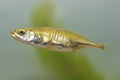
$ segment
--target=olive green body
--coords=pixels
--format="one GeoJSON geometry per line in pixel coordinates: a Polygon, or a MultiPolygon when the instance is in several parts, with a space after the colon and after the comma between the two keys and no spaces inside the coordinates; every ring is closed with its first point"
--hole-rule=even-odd
{"type": "Polygon", "coordinates": [[[47,48],[55,50],[64,51],[74,51],[81,48],[90,47],[98,47],[102,45],[98,45],[90,41],[79,35],[66,30],[61,29],[57,28],[43,27],[41,28],[33,28],[33,32],[34,31],[36,35],[41,36],[42,38],[43,43],[47,43],[47,45],[48,43],[47,48]]]}

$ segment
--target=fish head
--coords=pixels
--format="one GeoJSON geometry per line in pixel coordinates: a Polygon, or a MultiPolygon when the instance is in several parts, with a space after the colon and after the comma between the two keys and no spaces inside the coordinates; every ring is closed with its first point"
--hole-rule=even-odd
{"type": "Polygon", "coordinates": [[[36,31],[31,28],[19,28],[21,29],[16,29],[10,32],[11,36],[16,40],[21,41],[19,42],[32,43],[40,43],[41,41],[41,37],[39,36],[37,36],[36,32],[34,32],[36,31]]]}

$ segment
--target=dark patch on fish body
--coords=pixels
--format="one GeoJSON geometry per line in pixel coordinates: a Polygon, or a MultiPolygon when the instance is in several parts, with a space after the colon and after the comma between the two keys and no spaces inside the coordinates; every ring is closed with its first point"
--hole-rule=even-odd
{"type": "Polygon", "coordinates": [[[33,40],[29,41],[32,42],[35,44],[40,44],[42,41],[40,37],[36,36],[35,36],[33,40]]]}

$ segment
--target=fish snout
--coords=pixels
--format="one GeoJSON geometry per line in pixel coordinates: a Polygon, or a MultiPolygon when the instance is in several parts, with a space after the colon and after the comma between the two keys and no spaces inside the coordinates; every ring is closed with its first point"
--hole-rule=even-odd
{"type": "Polygon", "coordinates": [[[11,31],[10,34],[13,38],[17,37],[15,36],[15,32],[13,31],[11,31]]]}

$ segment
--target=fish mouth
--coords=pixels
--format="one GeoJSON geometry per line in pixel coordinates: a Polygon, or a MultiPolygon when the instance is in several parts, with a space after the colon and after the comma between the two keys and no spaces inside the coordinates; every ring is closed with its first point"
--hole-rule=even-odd
{"type": "Polygon", "coordinates": [[[19,39],[16,34],[16,32],[12,31],[11,30],[10,35],[14,38],[12,39],[18,40],[19,40],[19,39]]]}
{"type": "Polygon", "coordinates": [[[15,32],[11,31],[10,34],[14,39],[16,37],[15,32]]]}

